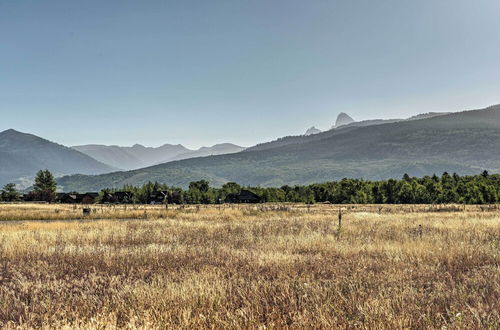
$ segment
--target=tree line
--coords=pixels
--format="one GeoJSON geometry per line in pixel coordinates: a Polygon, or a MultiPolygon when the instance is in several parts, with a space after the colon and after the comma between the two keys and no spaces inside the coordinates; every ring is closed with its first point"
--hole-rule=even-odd
{"type": "Polygon", "coordinates": [[[16,189],[16,185],[13,183],[9,183],[4,186],[0,192],[0,201],[12,202],[21,200],[22,199],[28,201],[45,201],[50,202],[54,201],[56,196],[57,184],[55,179],[52,173],[48,170],[40,170],[36,175],[34,182],[33,189],[28,193],[24,195],[16,189]]]}
{"type": "MultiPolygon", "coordinates": [[[[119,189],[105,189],[100,192],[100,198],[106,193],[121,191],[133,192],[133,203],[150,203],[152,195],[158,191],[165,192],[168,197],[165,202],[179,204],[212,204],[223,203],[229,194],[238,194],[243,189],[251,191],[260,197],[262,202],[322,203],[327,202],[338,204],[350,203],[389,204],[427,204],[450,203],[483,204],[491,204],[500,202],[500,175],[484,171],[481,175],[463,176],[455,174],[444,173],[440,176],[435,175],[418,178],[405,174],[401,180],[393,179],[375,181],[347,178],[337,181],[305,185],[274,187],[256,187],[242,186],[234,182],[227,183],[219,188],[210,186],[206,180],[195,181],[190,183],[188,189],[173,187],[158,183],[150,182],[140,186],[133,186],[127,185],[119,189]]],[[[38,172],[33,189],[28,195],[28,200],[55,201],[56,184],[53,176],[48,170],[38,172]]],[[[14,201],[21,199],[21,194],[17,192],[14,184],[7,184],[0,193],[0,200],[5,201],[14,201]]]]}

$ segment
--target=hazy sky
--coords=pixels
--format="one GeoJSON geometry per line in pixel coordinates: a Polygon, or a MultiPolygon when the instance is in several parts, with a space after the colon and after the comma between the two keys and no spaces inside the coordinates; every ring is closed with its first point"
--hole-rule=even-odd
{"type": "Polygon", "coordinates": [[[346,112],[356,119],[406,117],[420,112],[457,110],[482,107],[500,102],[500,0],[490,0],[294,1],[290,0],[164,1],[101,1],[0,0],[0,130],[11,128],[36,134],[66,145],[93,143],[124,145],[138,143],[155,146],[165,143],[180,143],[193,147],[221,142],[231,142],[247,146],[286,135],[300,134],[313,125],[322,129],[330,128],[339,112],[346,112]]]}

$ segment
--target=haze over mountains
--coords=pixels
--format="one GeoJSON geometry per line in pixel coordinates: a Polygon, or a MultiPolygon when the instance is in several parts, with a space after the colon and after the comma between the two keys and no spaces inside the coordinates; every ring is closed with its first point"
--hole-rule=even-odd
{"type": "Polygon", "coordinates": [[[229,143],[224,143],[208,147],[202,147],[196,150],[192,150],[180,145],[165,144],[157,148],[151,147],[146,147],[140,144],[136,144],[130,147],[98,145],[87,145],[73,146],[72,148],[89,156],[97,160],[122,170],[129,170],[141,168],[176,160],[222,154],[240,152],[246,148],[229,143]]]}
{"type": "Polygon", "coordinates": [[[128,147],[97,145],[83,145],[69,148],[33,135],[9,130],[0,133],[0,185],[11,181],[21,183],[21,187],[30,185],[37,170],[47,168],[58,176],[69,175],[58,180],[65,191],[76,190],[96,190],[109,187],[120,187],[124,184],[141,184],[151,180],[186,187],[190,181],[205,179],[216,185],[231,181],[251,185],[278,186],[284,184],[304,184],[350,177],[373,179],[382,179],[401,176],[405,173],[421,176],[445,171],[466,174],[475,174],[485,169],[494,172],[500,171],[500,159],[497,155],[500,148],[500,106],[494,106],[486,109],[455,113],[425,113],[405,119],[388,119],[356,121],[346,114],[340,114],[333,129],[323,132],[313,127],[305,135],[285,137],[245,149],[239,146],[228,143],[192,150],[180,145],[165,144],[158,148],[146,147],[138,144],[128,147]]]}
{"type": "MultiPolygon", "coordinates": [[[[398,122],[402,121],[406,121],[430,118],[445,115],[450,114],[450,112],[432,112],[420,114],[404,119],[376,119],[368,120],[356,121],[351,117],[345,113],[342,112],[338,115],[335,123],[330,130],[341,129],[352,127],[359,127],[375,125],[398,122]]],[[[305,134],[306,136],[321,133],[322,131],[314,126],[307,130],[305,134]]]]}
{"type": "Polygon", "coordinates": [[[279,186],[285,184],[306,184],[350,177],[372,179],[400,178],[404,173],[417,176],[429,175],[446,171],[462,174],[476,174],[483,170],[499,172],[500,165],[500,105],[484,109],[447,114],[425,114],[405,120],[387,120],[349,123],[328,131],[307,136],[288,137],[252,147],[238,153],[175,161],[138,170],[93,176],[78,175],[61,178],[59,182],[65,190],[96,190],[106,187],[120,187],[126,184],[142,184],[148,181],[156,181],[172,185],[186,187],[190,181],[206,179],[216,186],[232,180],[245,185],[279,186]]]}
{"type": "Polygon", "coordinates": [[[175,160],[243,151],[243,147],[228,143],[218,144],[211,147],[203,147],[196,150],[191,150],[181,145],[166,144],[157,148],[145,147],[138,144],[131,147],[127,147],[96,145],[85,145],[69,148],[34,135],[20,132],[10,129],[0,133],[0,186],[9,182],[16,182],[21,189],[32,185],[34,176],[39,169],[48,169],[58,176],[70,174],[99,174],[145,167],[175,160]]]}
{"type": "Polygon", "coordinates": [[[75,150],[33,135],[19,132],[12,129],[0,132],[0,184],[4,184],[10,181],[16,181],[19,183],[26,179],[31,185],[31,179],[38,170],[48,168],[56,175],[72,174],[76,173],[91,174],[98,174],[113,171],[113,168],[75,150]]]}
{"type": "Polygon", "coordinates": [[[82,145],[69,148],[34,135],[20,132],[12,129],[0,132],[0,186],[10,182],[15,182],[19,188],[25,188],[32,185],[34,176],[39,169],[48,169],[58,176],[70,174],[98,174],[140,168],[176,160],[238,152],[246,148],[229,143],[223,143],[194,150],[189,149],[179,144],[177,145],[166,144],[156,148],[143,146],[139,144],[128,147],[97,145],[82,145]]]}

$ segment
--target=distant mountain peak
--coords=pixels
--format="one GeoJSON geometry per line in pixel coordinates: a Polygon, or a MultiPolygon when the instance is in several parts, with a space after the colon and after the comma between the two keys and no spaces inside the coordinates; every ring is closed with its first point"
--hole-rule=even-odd
{"type": "Polygon", "coordinates": [[[427,119],[435,117],[447,115],[451,113],[452,112],[427,112],[429,113],[424,113],[416,115],[413,116],[406,119],[408,121],[414,120],[427,119]]]}
{"type": "Polygon", "coordinates": [[[19,182],[19,180],[31,179],[39,169],[48,169],[56,175],[71,174],[81,173],[82,174],[99,174],[113,171],[115,169],[75,150],[37,136],[32,134],[20,132],[13,129],[8,129],[0,133],[0,186],[8,182],[19,182]]]}
{"type": "Polygon", "coordinates": [[[318,129],[314,126],[310,127],[312,128],[307,129],[307,130],[304,135],[309,136],[307,135],[312,135],[317,134],[322,132],[322,131],[318,129]]]}
{"type": "Polygon", "coordinates": [[[341,112],[337,117],[336,122],[334,128],[349,124],[355,122],[355,120],[347,114],[343,112],[341,112]]]}
{"type": "Polygon", "coordinates": [[[7,129],[7,130],[0,132],[1,133],[21,133],[17,131],[16,130],[11,128],[12,129],[7,129]]]}
{"type": "Polygon", "coordinates": [[[245,148],[229,143],[223,143],[208,147],[203,147],[198,150],[192,150],[185,147],[181,144],[164,144],[159,147],[149,147],[139,144],[135,144],[129,147],[98,145],[88,145],[74,146],[73,148],[101,162],[122,170],[132,170],[176,160],[238,152],[244,150],[245,148]]]}
{"type": "Polygon", "coordinates": [[[461,175],[476,174],[484,169],[497,173],[500,168],[500,107],[497,111],[485,110],[468,111],[414,121],[398,120],[391,122],[387,120],[373,120],[364,125],[362,121],[351,124],[353,128],[346,126],[316,135],[288,137],[269,143],[272,147],[264,148],[251,148],[249,152],[227,154],[209,157],[214,154],[209,152],[189,160],[181,160],[139,170],[94,176],[72,176],[59,179],[59,184],[67,191],[79,189],[94,191],[108,187],[121,187],[125,184],[141,185],[150,181],[156,181],[170,185],[187,187],[191,181],[203,179],[208,180],[212,186],[218,186],[231,181],[250,186],[275,186],[319,183],[346,178],[362,178],[368,180],[377,180],[402,177],[404,173],[414,176],[432,175],[432,173],[455,172],[461,175]]]}
{"type": "Polygon", "coordinates": [[[0,135],[5,137],[10,136],[16,136],[23,137],[34,136],[34,135],[27,133],[21,132],[14,129],[8,129],[1,132],[0,131],[0,135]]]}

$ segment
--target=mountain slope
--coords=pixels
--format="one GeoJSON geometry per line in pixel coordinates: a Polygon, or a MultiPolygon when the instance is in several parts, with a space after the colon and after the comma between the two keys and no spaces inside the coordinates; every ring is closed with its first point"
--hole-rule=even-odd
{"type": "Polygon", "coordinates": [[[465,174],[477,173],[485,169],[497,173],[500,168],[500,105],[486,109],[456,113],[425,119],[351,128],[343,130],[333,130],[330,135],[318,134],[310,137],[324,136],[320,139],[311,139],[307,142],[284,145],[269,149],[248,151],[233,154],[183,160],[164,164],[134,171],[113,173],[97,176],[72,176],[59,179],[64,189],[93,190],[105,187],[119,187],[125,184],[141,184],[151,180],[184,187],[192,180],[206,179],[216,185],[229,181],[235,181],[247,185],[278,186],[284,184],[303,184],[340,179],[344,177],[361,177],[369,179],[383,179],[391,177],[400,177],[405,173],[418,176],[447,171],[465,174]]]}
{"type": "Polygon", "coordinates": [[[217,144],[210,147],[202,147],[196,150],[193,150],[176,156],[168,160],[169,161],[180,160],[198,157],[202,157],[219,155],[235,153],[245,150],[245,148],[234,144],[228,143],[221,144],[217,144]]]}
{"type": "Polygon", "coordinates": [[[124,147],[115,146],[97,145],[93,144],[91,145],[87,145],[75,146],[71,147],[71,148],[87,155],[101,162],[122,170],[140,168],[149,165],[122,148],[124,147]]]}
{"type": "Polygon", "coordinates": [[[270,149],[291,144],[297,144],[311,142],[346,133],[355,128],[392,123],[432,118],[448,114],[450,113],[438,113],[433,113],[421,114],[405,119],[385,119],[365,120],[356,122],[356,121],[336,127],[334,126],[332,129],[312,135],[288,136],[272,141],[260,144],[246,149],[246,151],[252,151],[270,149]]]}
{"type": "Polygon", "coordinates": [[[78,173],[89,174],[98,174],[112,171],[114,169],[107,165],[103,164],[88,156],[64,146],[60,145],[30,134],[23,133],[10,129],[0,133],[0,184],[17,180],[22,177],[29,177],[34,176],[39,169],[49,169],[58,175],[78,173]]]}
{"type": "Polygon", "coordinates": [[[131,147],[122,147],[124,150],[138,159],[140,159],[147,166],[155,165],[156,164],[165,162],[179,155],[190,151],[191,150],[179,144],[175,145],[169,144],[165,144],[157,148],[153,147],[146,147],[140,144],[136,144],[131,147]]]}

